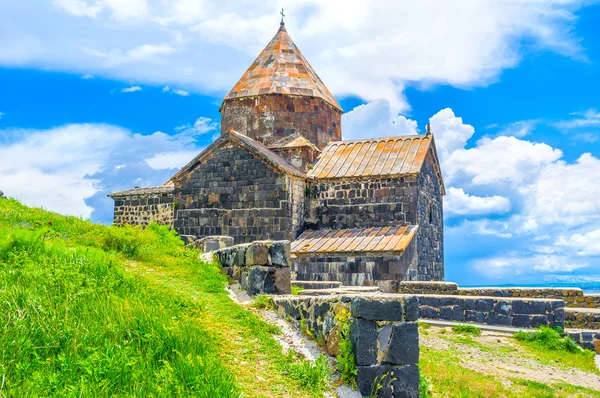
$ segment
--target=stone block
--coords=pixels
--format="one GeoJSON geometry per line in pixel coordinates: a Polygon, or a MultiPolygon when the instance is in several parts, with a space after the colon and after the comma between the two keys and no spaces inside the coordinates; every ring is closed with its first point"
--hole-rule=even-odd
{"type": "Polygon", "coordinates": [[[252,242],[246,250],[245,260],[246,266],[263,265],[268,265],[269,249],[265,243],[261,242],[252,242]]]}
{"type": "Polygon", "coordinates": [[[362,319],[354,319],[350,328],[350,337],[353,345],[355,356],[357,366],[362,366],[377,364],[377,331],[375,322],[362,319]]]}
{"type": "Polygon", "coordinates": [[[362,396],[379,396],[383,398],[389,398],[393,397],[392,392],[392,382],[391,384],[392,368],[389,366],[357,366],[357,386],[362,396]],[[373,385],[377,380],[382,387],[379,391],[379,395],[371,394],[375,391],[373,385]]]}
{"type": "Polygon", "coordinates": [[[500,301],[495,304],[494,308],[494,312],[498,313],[497,314],[506,316],[510,315],[511,309],[511,307],[509,303],[505,301],[500,301]]]}
{"type": "Polygon", "coordinates": [[[234,238],[229,236],[208,236],[196,240],[195,243],[196,247],[204,252],[208,252],[221,249],[235,245],[234,244],[234,238]]]}
{"type": "Polygon", "coordinates": [[[179,235],[180,239],[186,244],[190,244],[195,242],[197,238],[196,236],[192,235],[179,235]]]}
{"type": "Polygon", "coordinates": [[[405,323],[392,325],[388,344],[379,346],[382,352],[382,361],[389,364],[398,365],[406,365],[417,364],[419,359],[419,347],[418,324],[415,322],[407,322],[405,323]]]}
{"type": "Polygon", "coordinates": [[[497,325],[502,326],[512,326],[512,324],[513,318],[510,316],[499,314],[497,316],[497,325]]]}
{"type": "Polygon", "coordinates": [[[513,314],[513,324],[512,326],[519,328],[529,328],[530,326],[530,322],[529,315],[523,314],[513,314]]]}
{"type": "Polygon", "coordinates": [[[392,382],[394,398],[419,398],[420,394],[419,387],[420,377],[418,365],[407,365],[405,366],[392,368],[392,374],[394,381],[392,382]]]}
{"type": "Polygon", "coordinates": [[[564,323],[565,318],[564,317],[564,308],[554,309],[554,318],[555,322],[562,323],[564,323]]]}
{"type": "Polygon", "coordinates": [[[420,306],[426,306],[433,307],[435,308],[440,307],[440,298],[425,296],[420,296],[418,298],[420,306]]]}
{"type": "Polygon", "coordinates": [[[402,304],[401,301],[379,301],[375,299],[370,299],[356,298],[352,300],[350,308],[352,317],[356,318],[360,318],[368,320],[387,321],[401,321],[403,316],[402,304]]]}
{"type": "Polygon", "coordinates": [[[288,266],[284,268],[280,268],[275,270],[273,278],[274,278],[274,284],[275,288],[279,294],[291,294],[291,270],[288,266]]]}
{"type": "Polygon", "coordinates": [[[512,308],[513,314],[531,314],[531,308],[530,303],[523,300],[514,300],[513,303],[512,308]]]}
{"type": "Polygon", "coordinates": [[[420,306],[419,309],[419,314],[421,318],[430,319],[439,319],[440,317],[440,313],[439,309],[430,307],[428,306],[420,306]]]}
{"type": "Polygon", "coordinates": [[[465,311],[465,317],[466,321],[471,322],[480,323],[484,323],[485,319],[485,313],[484,313],[480,311],[474,311],[469,310],[465,311]]]}
{"type": "Polygon", "coordinates": [[[461,322],[465,320],[465,316],[463,308],[459,305],[457,305],[452,308],[452,320],[455,321],[461,321],[461,322]]]}
{"type": "Polygon", "coordinates": [[[419,316],[419,302],[417,298],[413,296],[406,299],[404,303],[405,321],[410,322],[418,320],[419,316]]]}
{"type": "Polygon", "coordinates": [[[540,327],[538,326],[546,325],[548,324],[548,320],[547,316],[543,315],[532,315],[530,318],[530,327],[535,328],[540,327]]]}
{"type": "Polygon", "coordinates": [[[488,314],[487,312],[485,319],[485,323],[489,325],[496,325],[498,320],[498,314],[495,312],[489,312],[488,314]]]}
{"type": "Polygon", "coordinates": [[[454,307],[441,307],[440,310],[439,319],[444,320],[452,320],[453,308],[454,307]]]}
{"type": "Polygon", "coordinates": [[[494,300],[492,299],[477,299],[475,305],[475,310],[477,311],[488,312],[493,311],[494,305],[494,300]]]}
{"type": "Polygon", "coordinates": [[[285,267],[291,267],[291,245],[290,241],[277,241],[273,242],[269,248],[269,258],[268,256],[269,265],[285,267]]]}

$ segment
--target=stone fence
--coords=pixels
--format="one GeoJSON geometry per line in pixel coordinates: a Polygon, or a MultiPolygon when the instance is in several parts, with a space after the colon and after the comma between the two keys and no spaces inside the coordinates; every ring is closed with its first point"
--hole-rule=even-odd
{"type": "Polygon", "coordinates": [[[214,256],[218,259],[226,274],[234,281],[239,282],[241,288],[247,291],[249,295],[264,294],[291,294],[290,241],[256,241],[248,244],[241,244],[213,251],[214,256]]]}
{"type": "Polygon", "coordinates": [[[419,340],[417,320],[419,316],[418,300],[414,297],[403,295],[387,295],[379,293],[371,296],[359,295],[343,295],[319,297],[284,296],[273,299],[280,317],[298,321],[313,338],[327,349],[330,355],[339,355],[340,337],[338,333],[345,319],[350,322],[349,337],[352,342],[357,369],[357,385],[362,395],[369,396],[374,385],[379,384],[384,388],[378,396],[419,398],[419,340]]]}
{"type": "Polygon", "coordinates": [[[565,314],[563,301],[551,299],[522,299],[491,297],[467,297],[451,295],[418,295],[420,317],[426,319],[443,320],[461,322],[468,322],[498,326],[504,326],[522,328],[535,328],[542,325],[553,327],[557,326],[564,327],[565,314]]]}
{"type": "Polygon", "coordinates": [[[422,282],[400,281],[377,281],[373,283],[380,287],[382,291],[390,293],[413,294],[438,294],[468,296],[503,297],[512,298],[530,298],[553,299],[564,300],[566,307],[589,308],[600,308],[600,295],[584,295],[582,290],[578,288],[539,288],[517,287],[493,287],[471,288],[460,288],[456,283],[448,282],[422,282]]]}
{"type": "Polygon", "coordinates": [[[582,310],[569,308],[565,310],[565,328],[585,329],[589,329],[600,330],[600,309],[584,309],[582,310]]]}

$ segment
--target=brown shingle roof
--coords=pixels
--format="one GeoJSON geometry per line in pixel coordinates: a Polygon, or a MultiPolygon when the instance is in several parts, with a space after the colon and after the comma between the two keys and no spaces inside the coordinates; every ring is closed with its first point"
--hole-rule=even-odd
{"type": "Polygon", "coordinates": [[[135,196],[141,195],[160,194],[166,194],[171,193],[174,189],[174,185],[170,179],[168,182],[161,186],[154,187],[136,188],[118,192],[110,194],[106,196],[112,197],[135,196]]]}
{"type": "Polygon", "coordinates": [[[320,253],[359,252],[400,252],[404,251],[413,238],[418,228],[418,225],[408,225],[404,226],[358,229],[344,229],[340,230],[328,229],[324,229],[313,231],[306,231],[296,240],[291,245],[291,252],[295,254],[320,253]]]}
{"type": "MultiPolygon", "coordinates": [[[[308,172],[309,177],[321,179],[380,176],[396,176],[418,174],[422,167],[428,152],[433,142],[433,135],[416,135],[393,137],[360,139],[355,140],[331,142],[324,148],[313,169],[308,172]]],[[[437,174],[443,193],[444,189],[441,173],[438,166],[437,174]]],[[[434,148],[433,152],[437,162],[437,156],[434,148]]]]}
{"type": "Polygon", "coordinates": [[[282,23],[278,32],[260,54],[225,98],[225,100],[236,98],[249,97],[268,94],[282,94],[304,96],[320,98],[341,111],[341,107],[296,46],[286,31],[285,27],[282,23]]]}
{"type": "Polygon", "coordinates": [[[271,165],[287,174],[302,178],[307,178],[306,173],[291,164],[279,155],[272,151],[262,144],[242,134],[229,130],[223,134],[214,142],[191,161],[170,179],[175,180],[180,179],[199,164],[206,160],[225,142],[230,141],[247,150],[254,155],[259,157],[271,165]]]}

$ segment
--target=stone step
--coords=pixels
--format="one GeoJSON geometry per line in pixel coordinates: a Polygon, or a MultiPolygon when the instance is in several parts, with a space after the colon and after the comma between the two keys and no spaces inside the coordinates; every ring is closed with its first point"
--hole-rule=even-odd
{"type": "Polygon", "coordinates": [[[600,353],[600,330],[566,328],[565,332],[570,338],[576,342],[581,346],[585,348],[596,352],[597,354],[600,353]]]}
{"type": "Polygon", "coordinates": [[[327,289],[338,288],[343,286],[342,282],[332,281],[296,281],[291,281],[292,286],[296,286],[301,287],[305,289],[315,290],[322,289],[327,289]]]}
{"type": "Polygon", "coordinates": [[[360,293],[372,293],[380,291],[378,287],[364,286],[344,286],[339,288],[327,289],[308,289],[300,291],[298,294],[304,296],[312,296],[335,295],[351,294],[360,293]]]}

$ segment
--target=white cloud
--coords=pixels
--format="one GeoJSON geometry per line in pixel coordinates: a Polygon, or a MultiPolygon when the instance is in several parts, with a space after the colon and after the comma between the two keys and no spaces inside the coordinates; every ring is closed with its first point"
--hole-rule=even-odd
{"type": "MultiPolygon", "coordinates": [[[[386,98],[396,110],[408,107],[402,92],[407,83],[446,84],[462,87],[486,85],[494,81],[504,69],[516,66],[525,54],[524,49],[545,50],[580,59],[585,57],[575,31],[577,11],[588,3],[576,0],[455,1],[451,2],[395,0],[381,1],[376,8],[362,0],[340,1],[301,0],[294,2],[283,2],[289,16],[286,20],[287,29],[320,75],[336,95],[353,95],[369,100],[386,98]],[[524,40],[529,46],[520,46],[524,40]]],[[[231,87],[278,28],[278,12],[282,5],[279,0],[208,1],[180,0],[167,2],[158,0],[56,0],[50,3],[40,0],[25,2],[3,2],[0,6],[0,23],[5,33],[0,38],[0,66],[53,67],[53,69],[156,84],[173,84],[186,90],[215,91],[220,95],[231,87]]]]}
{"type": "Polygon", "coordinates": [[[585,256],[600,256],[600,229],[596,229],[583,234],[574,234],[571,236],[562,236],[557,240],[557,244],[572,249],[576,250],[578,255],[585,256]]]}
{"type": "Polygon", "coordinates": [[[546,273],[551,272],[572,272],[578,269],[584,268],[590,265],[584,262],[574,262],[567,257],[549,254],[539,254],[509,253],[508,255],[502,256],[478,259],[473,262],[473,266],[480,272],[490,277],[497,278],[542,272],[546,273]]]}
{"type": "Polygon", "coordinates": [[[385,137],[417,134],[417,122],[406,118],[393,110],[389,101],[382,99],[355,107],[353,110],[342,115],[343,139],[348,140],[370,137],[385,137]]]}
{"type": "Polygon", "coordinates": [[[518,188],[536,178],[544,167],[556,161],[562,156],[562,152],[543,143],[535,143],[512,137],[501,136],[493,139],[483,138],[478,141],[476,147],[468,149],[457,149],[451,153],[443,163],[446,180],[449,183],[469,182],[474,185],[488,185],[506,182],[518,188]]]}
{"type": "Polygon", "coordinates": [[[92,75],[90,74],[85,74],[80,77],[85,80],[90,80],[96,78],[92,75]]]}
{"type": "Polygon", "coordinates": [[[187,96],[191,95],[187,91],[178,89],[174,89],[171,91],[176,94],[182,96],[187,96]]]}
{"type": "Polygon", "coordinates": [[[132,86],[127,88],[121,89],[122,94],[123,93],[130,93],[135,92],[142,91],[142,88],[139,86],[132,86]]]}
{"type": "Polygon", "coordinates": [[[518,138],[522,138],[529,135],[536,127],[540,122],[540,120],[525,120],[511,123],[504,127],[497,135],[509,136],[513,136],[518,138]]]}
{"type": "Polygon", "coordinates": [[[445,162],[451,153],[459,149],[463,149],[474,133],[474,128],[470,125],[464,124],[462,118],[456,117],[451,108],[445,108],[434,115],[430,119],[431,130],[436,141],[436,145],[441,162],[445,162]]]}
{"type": "Polygon", "coordinates": [[[570,130],[583,128],[596,127],[600,127],[600,114],[597,110],[592,108],[587,110],[583,112],[576,112],[572,113],[573,118],[557,122],[554,123],[554,126],[562,130],[568,131],[570,130]]]}
{"type": "Polygon", "coordinates": [[[170,135],[158,131],[150,135],[141,135],[115,126],[100,124],[73,124],[47,130],[0,130],[0,183],[0,187],[7,196],[15,197],[30,205],[42,206],[61,213],[89,217],[97,221],[110,222],[112,214],[112,200],[106,197],[108,193],[130,188],[134,186],[150,186],[162,184],[173,174],[174,170],[193,158],[204,147],[197,142],[201,135],[214,130],[218,125],[206,118],[199,118],[194,125],[170,135]]]}
{"type": "Polygon", "coordinates": [[[173,93],[182,96],[189,96],[190,94],[190,93],[184,90],[176,89],[171,89],[170,86],[166,85],[168,86],[164,86],[162,90],[163,93],[173,93]]]}
{"type": "Polygon", "coordinates": [[[203,148],[199,148],[192,151],[185,151],[173,152],[161,153],[157,154],[152,157],[144,160],[155,170],[174,169],[178,169],[184,166],[203,150],[203,148]]]}
{"type": "Polygon", "coordinates": [[[511,209],[511,203],[509,199],[505,197],[495,195],[486,197],[480,197],[468,194],[461,188],[449,187],[446,195],[444,199],[444,214],[450,217],[459,216],[479,215],[502,214],[508,213],[511,209]]]}

